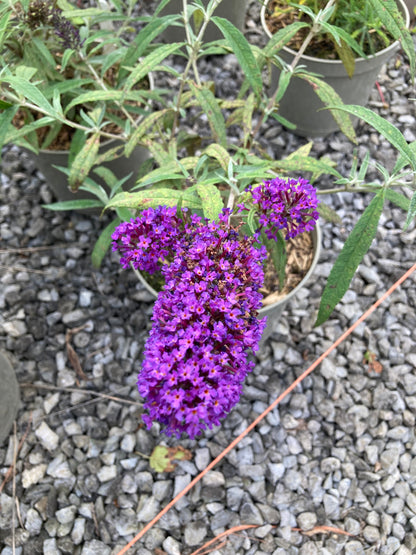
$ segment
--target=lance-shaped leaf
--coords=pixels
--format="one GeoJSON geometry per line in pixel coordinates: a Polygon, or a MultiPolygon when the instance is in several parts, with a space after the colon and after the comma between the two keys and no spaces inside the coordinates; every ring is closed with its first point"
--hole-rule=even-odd
{"type": "Polygon", "coordinates": [[[406,230],[415,216],[416,216],[416,193],[414,193],[411,200],[410,201],[409,208],[405,224],[404,225],[404,230],[406,230]]]}
{"type": "Polygon", "coordinates": [[[352,142],[356,143],[356,135],[350,118],[332,108],[335,108],[344,106],[341,98],[332,87],[322,80],[309,74],[296,73],[298,77],[301,77],[312,84],[314,91],[323,103],[329,108],[331,113],[341,130],[352,142]]]}
{"type": "Polygon", "coordinates": [[[283,289],[285,278],[285,274],[287,259],[286,246],[286,242],[283,237],[281,232],[279,231],[277,236],[277,240],[268,239],[263,230],[262,232],[262,242],[266,247],[269,254],[270,255],[279,280],[279,288],[283,289]]]}
{"type": "Polygon", "coordinates": [[[258,60],[260,65],[260,59],[262,63],[264,58],[264,57],[268,58],[279,52],[283,46],[287,44],[297,32],[301,29],[309,25],[305,22],[295,22],[290,25],[285,27],[274,33],[267,44],[264,48],[262,52],[260,52],[258,60]]]}
{"type": "Polygon", "coordinates": [[[400,208],[407,212],[409,210],[410,206],[410,200],[404,195],[392,189],[388,188],[386,191],[386,198],[391,202],[400,208]]]}
{"type": "Polygon", "coordinates": [[[112,241],[111,237],[116,227],[121,221],[120,217],[116,217],[113,221],[109,223],[101,233],[99,237],[94,246],[91,256],[92,263],[95,268],[99,268],[101,265],[103,259],[110,246],[112,241]]]}
{"type": "Polygon", "coordinates": [[[4,81],[10,84],[17,94],[22,96],[45,112],[46,115],[52,116],[61,119],[59,115],[45,97],[35,85],[23,77],[15,76],[8,76],[3,78],[4,81]]]}
{"type": "Polygon", "coordinates": [[[242,120],[244,136],[243,143],[245,149],[249,143],[252,132],[253,116],[253,112],[255,108],[255,98],[252,92],[247,98],[246,103],[243,109],[242,116],[242,120]]]}
{"type": "Polygon", "coordinates": [[[75,200],[63,201],[47,204],[41,205],[45,208],[53,211],[57,211],[78,210],[96,208],[103,208],[103,204],[100,200],[88,199],[79,199],[75,200]]]}
{"type": "Polygon", "coordinates": [[[161,188],[150,190],[140,191],[132,193],[123,192],[116,195],[109,201],[105,208],[122,207],[134,209],[142,209],[150,207],[157,207],[161,205],[170,206],[175,206],[181,201],[182,205],[194,209],[201,209],[202,205],[200,199],[195,193],[187,191],[181,191],[170,189],[161,188]]]}
{"type": "Polygon", "coordinates": [[[124,89],[126,91],[130,90],[134,85],[148,75],[155,67],[181,47],[183,43],[175,43],[163,45],[154,50],[148,55],[141,60],[134,66],[125,82],[124,89]]]}
{"type": "Polygon", "coordinates": [[[97,156],[100,143],[100,138],[99,133],[93,133],[86,141],[83,147],[75,157],[71,166],[68,180],[71,190],[77,191],[80,186],[83,182],[96,161],[97,156]]]}
{"type": "Polygon", "coordinates": [[[216,141],[223,146],[225,146],[227,142],[225,121],[219,105],[218,101],[212,92],[208,88],[199,86],[192,83],[189,84],[202,110],[207,116],[210,127],[216,141]]]}
{"type": "Polygon", "coordinates": [[[401,46],[409,59],[412,78],[414,78],[415,68],[415,49],[412,38],[409,32],[406,28],[404,20],[395,0],[369,0],[378,17],[389,32],[396,40],[400,40],[401,46]]]}
{"type": "Polygon", "coordinates": [[[231,157],[227,150],[222,146],[216,143],[212,143],[203,151],[206,155],[216,159],[219,163],[222,169],[226,172],[228,171],[229,164],[231,157]]]}
{"type": "Polygon", "coordinates": [[[323,293],[315,326],[319,326],[326,321],[339,301],[340,301],[348,289],[351,281],[359,264],[368,250],[376,234],[379,220],[382,212],[385,194],[385,190],[383,187],[374,197],[362,215],[350,234],[332,268],[326,285],[323,293]]]}
{"type": "Polygon", "coordinates": [[[411,166],[414,171],[416,171],[416,156],[415,154],[398,128],[385,119],[366,107],[354,105],[339,105],[337,106],[329,106],[330,109],[345,111],[362,119],[377,130],[381,134],[398,150],[411,166]]]}
{"type": "Polygon", "coordinates": [[[333,175],[338,178],[342,178],[342,176],[337,170],[327,163],[308,156],[304,156],[301,154],[291,153],[293,154],[284,159],[275,162],[275,167],[286,171],[309,172],[333,175]]]}
{"type": "Polygon", "coordinates": [[[167,109],[163,109],[152,113],[143,119],[139,125],[135,128],[125,146],[125,156],[129,157],[140,140],[146,133],[154,127],[158,120],[164,117],[169,110],[167,109]]]}
{"type": "MultiPolygon", "coordinates": [[[[12,106],[0,112],[0,148],[4,145],[6,137],[12,121],[18,109],[18,106],[12,106]]],[[[0,157],[1,155],[1,149],[0,150],[0,157]]]]}
{"type": "Polygon", "coordinates": [[[196,189],[201,200],[202,207],[204,216],[210,220],[218,221],[218,217],[220,213],[224,206],[222,198],[219,190],[215,185],[207,184],[203,184],[201,183],[196,185],[196,189]]]}
{"type": "Polygon", "coordinates": [[[235,54],[245,76],[257,98],[260,99],[262,91],[262,79],[260,70],[250,44],[248,42],[244,35],[231,23],[226,19],[215,16],[210,20],[217,25],[224,36],[233,53],[235,54]]]}

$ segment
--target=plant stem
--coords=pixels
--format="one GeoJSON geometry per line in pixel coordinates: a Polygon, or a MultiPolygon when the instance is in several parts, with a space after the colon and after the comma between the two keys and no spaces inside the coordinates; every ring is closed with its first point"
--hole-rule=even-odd
{"type": "Polygon", "coordinates": [[[171,132],[171,141],[174,139],[178,125],[180,107],[182,96],[187,78],[191,67],[193,68],[196,82],[199,86],[201,83],[196,63],[198,54],[203,36],[212,14],[222,0],[215,0],[210,11],[208,11],[205,17],[197,36],[193,42],[192,37],[189,27],[190,23],[187,14],[187,0],[183,0],[183,15],[188,46],[189,58],[181,79],[175,109],[175,114],[171,132]]]}

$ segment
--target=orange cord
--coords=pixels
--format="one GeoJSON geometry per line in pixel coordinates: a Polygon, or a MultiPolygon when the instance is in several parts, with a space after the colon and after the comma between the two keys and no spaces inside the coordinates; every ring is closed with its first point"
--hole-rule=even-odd
{"type": "Polygon", "coordinates": [[[236,438],[197,476],[158,513],[126,546],[117,553],[117,555],[124,555],[136,542],[142,538],[147,531],[153,527],[160,519],[165,514],[198,482],[202,479],[202,477],[220,461],[271,411],[294,389],[341,343],[369,316],[374,312],[382,302],[392,294],[394,290],[410,276],[416,269],[416,262],[400,279],[395,282],[393,286],[386,292],[346,331],[306,370],[283,392],[277,398],[265,411],[261,414],[236,438]]]}

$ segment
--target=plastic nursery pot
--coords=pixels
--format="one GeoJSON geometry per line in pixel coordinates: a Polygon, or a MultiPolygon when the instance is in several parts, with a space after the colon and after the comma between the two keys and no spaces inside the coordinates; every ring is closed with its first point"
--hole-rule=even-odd
{"type": "MultiPolygon", "coordinates": [[[[321,59],[305,55],[301,56],[299,64],[305,66],[309,72],[315,73],[338,93],[345,104],[365,105],[382,67],[400,48],[400,42],[396,41],[376,54],[367,58],[356,58],[354,75],[350,79],[341,60],[331,60],[321,59]]],[[[340,129],[328,109],[319,111],[324,105],[315,93],[312,87],[304,79],[293,77],[279,105],[279,114],[292,123],[296,125],[295,134],[308,137],[325,136],[340,129]]],[[[297,53],[288,47],[284,47],[278,54],[286,63],[290,64],[297,53]]],[[[266,24],[268,0],[261,9],[261,20],[264,31],[270,39],[273,36],[266,24]]],[[[280,71],[273,65],[270,88],[271,93],[277,88],[280,71]]],[[[404,16],[406,27],[409,27],[409,12],[403,0],[396,0],[404,16]]],[[[352,119],[353,125],[357,125],[358,119],[354,117],[352,119]]]]}
{"type": "MultiPolygon", "coordinates": [[[[241,31],[244,30],[246,10],[247,10],[248,0],[223,0],[216,9],[213,15],[227,19],[236,27],[241,31]]],[[[185,30],[183,26],[179,26],[171,25],[164,31],[163,35],[167,42],[181,42],[186,40],[185,30]]],[[[215,24],[211,22],[207,27],[204,36],[204,42],[208,42],[224,38],[221,32],[215,24]]],[[[161,13],[161,15],[175,14],[179,14],[183,12],[183,0],[171,0],[161,13]]],[[[209,0],[202,0],[205,7],[209,0]]]]}
{"type": "MultiPolygon", "coordinates": [[[[260,345],[262,345],[270,335],[271,335],[280,319],[282,312],[293,297],[298,293],[301,288],[305,286],[311,277],[314,271],[319,259],[321,247],[321,232],[319,222],[317,223],[311,234],[314,255],[313,256],[312,262],[306,274],[296,287],[295,287],[285,296],[274,303],[260,309],[258,316],[259,319],[263,318],[267,315],[267,325],[262,336],[260,345]]],[[[139,280],[149,292],[152,296],[157,297],[158,293],[146,280],[141,272],[132,267],[132,268],[139,280]]]]}
{"type": "Polygon", "coordinates": [[[20,389],[13,369],[7,357],[1,352],[0,353],[0,429],[0,446],[9,435],[20,405],[20,389]]]}

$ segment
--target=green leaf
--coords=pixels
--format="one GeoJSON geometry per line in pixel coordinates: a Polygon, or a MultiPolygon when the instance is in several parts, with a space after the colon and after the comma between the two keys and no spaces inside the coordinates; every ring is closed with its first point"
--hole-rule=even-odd
{"type": "Polygon", "coordinates": [[[398,150],[411,166],[414,171],[416,171],[416,156],[415,154],[398,128],[385,119],[366,107],[354,105],[343,105],[329,107],[335,110],[339,110],[347,112],[360,118],[373,127],[381,134],[398,150]]]}
{"type": "Polygon", "coordinates": [[[336,176],[338,178],[342,178],[342,176],[337,170],[327,163],[308,156],[304,156],[301,154],[292,153],[291,155],[284,159],[275,162],[275,167],[288,171],[306,172],[310,172],[314,173],[317,172],[336,176]]]}
{"type": "Polygon", "coordinates": [[[319,216],[325,219],[326,221],[340,225],[342,224],[342,220],[340,216],[329,206],[325,203],[321,201],[320,202],[318,207],[319,215],[319,216]]]}
{"type": "Polygon", "coordinates": [[[353,126],[349,117],[339,113],[339,112],[333,108],[340,108],[345,106],[342,101],[341,97],[335,91],[332,87],[322,80],[309,74],[305,74],[297,73],[296,75],[301,77],[312,84],[314,91],[323,103],[329,108],[332,115],[345,136],[355,143],[357,142],[355,132],[353,126]]]}
{"type": "Polygon", "coordinates": [[[227,150],[222,146],[215,143],[211,143],[203,152],[208,156],[217,160],[224,171],[227,172],[229,164],[231,157],[227,150]]]}
{"type": "MultiPolygon", "coordinates": [[[[292,37],[296,35],[300,29],[310,26],[305,22],[295,22],[285,27],[274,33],[267,44],[264,48],[262,52],[260,52],[259,58],[263,57],[263,54],[267,58],[269,58],[280,51],[292,38],[292,37]]],[[[259,66],[264,64],[259,62],[259,66]]]]}
{"type": "Polygon", "coordinates": [[[243,109],[242,115],[243,133],[244,131],[243,145],[245,149],[249,143],[252,134],[253,128],[252,130],[253,120],[253,114],[255,107],[255,98],[252,92],[247,98],[246,103],[243,109]]]}
{"type": "Polygon", "coordinates": [[[5,143],[6,137],[12,121],[18,109],[18,106],[13,106],[6,109],[0,113],[0,157],[1,155],[1,148],[5,143]]]}
{"type": "Polygon", "coordinates": [[[412,80],[414,79],[415,69],[415,49],[411,34],[406,27],[402,14],[395,0],[369,0],[370,3],[383,24],[389,32],[396,40],[400,40],[401,46],[405,52],[410,62],[410,69],[412,80]]]}
{"type": "Polygon", "coordinates": [[[219,190],[215,185],[197,184],[196,189],[202,202],[202,206],[204,217],[210,220],[218,221],[218,218],[220,213],[224,207],[223,201],[219,190]]]}
{"type": "Polygon", "coordinates": [[[386,198],[391,202],[400,208],[407,212],[409,210],[410,206],[410,200],[404,195],[392,189],[388,188],[386,191],[386,198]]]}
{"type": "Polygon", "coordinates": [[[71,190],[76,191],[83,182],[96,161],[97,156],[100,144],[100,138],[99,133],[96,132],[87,139],[83,147],[75,157],[71,166],[68,182],[71,190]]]}
{"type": "Polygon", "coordinates": [[[210,20],[217,25],[224,36],[232,51],[236,57],[246,78],[257,98],[260,99],[262,91],[262,79],[260,70],[250,44],[242,33],[226,19],[215,16],[210,20]]]}
{"type": "Polygon", "coordinates": [[[139,209],[143,209],[149,207],[158,207],[159,205],[172,206],[176,206],[181,199],[182,205],[194,209],[201,209],[202,205],[200,199],[195,194],[186,190],[181,191],[170,189],[161,188],[157,189],[140,191],[132,193],[124,192],[115,195],[108,203],[105,208],[121,207],[139,209]]]}
{"type": "Polygon", "coordinates": [[[211,129],[215,139],[219,144],[225,147],[227,143],[225,120],[221,111],[218,100],[208,88],[199,86],[192,83],[189,84],[202,110],[206,114],[211,129]]]}
{"type": "Polygon", "coordinates": [[[110,246],[112,242],[112,238],[111,237],[114,231],[116,226],[122,221],[117,217],[116,219],[109,223],[101,233],[99,237],[94,246],[91,256],[93,267],[98,269],[101,265],[102,261],[110,246]]]}
{"type": "Polygon", "coordinates": [[[147,131],[152,130],[157,122],[162,118],[170,111],[167,109],[163,109],[152,113],[143,119],[137,127],[136,127],[126,143],[124,153],[128,158],[147,131]]]}
{"type": "Polygon", "coordinates": [[[103,208],[103,203],[98,200],[90,199],[79,199],[77,200],[64,201],[53,203],[41,205],[45,208],[54,211],[78,210],[94,208],[103,208]]]}
{"type": "Polygon", "coordinates": [[[262,234],[262,239],[272,259],[273,264],[279,279],[279,288],[283,289],[285,279],[287,258],[286,247],[286,242],[283,237],[281,232],[279,230],[277,240],[278,241],[270,240],[262,234]]]}
{"type": "Polygon", "coordinates": [[[404,230],[408,229],[407,228],[410,224],[412,220],[416,215],[416,191],[413,195],[411,201],[410,199],[410,204],[405,224],[404,225],[404,230]]]}
{"type": "Polygon", "coordinates": [[[339,301],[340,301],[346,292],[358,266],[369,248],[376,234],[379,220],[382,212],[385,194],[385,189],[380,189],[362,215],[350,234],[332,268],[326,285],[323,293],[315,326],[319,326],[326,321],[339,301]]]}
{"type": "Polygon", "coordinates": [[[181,446],[173,447],[168,447],[160,445],[155,447],[150,457],[150,466],[157,472],[170,472],[174,471],[176,466],[172,461],[179,460],[190,460],[192,457],[190,452],[181,446]]]}
{"type": "Polygon", "coordinates": [[[60,119],[59,115],[36,86],[27,80],[17,76],[8,76],[3,78],[4,81],[10,84],[17,94],[22,96],[41,109],[48,115],[60,119]]]}
{"type": "Polygon", "coordinates": [[[293,76],[293,71],[283,69],[280,73],[278,83],[278,89],[277,93],[275,97],[275,103],[278,104],[279,102],[283,97],[286,92],[286,91],[293,76]]]}
{"type": "Polygon", "coordinates": [[[131,71],[124,85],[124,91],[128,91],[138,82],[148,75],[155,67],[181,47],[183,43],[174,43],[160,46],[143,59],[137,62],[131,71]]]}

